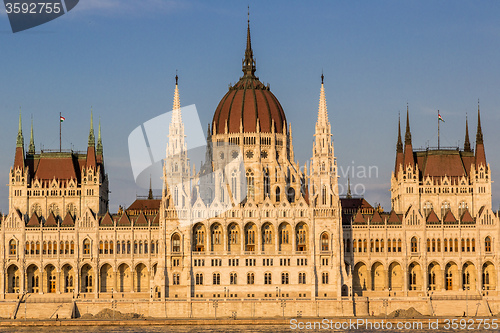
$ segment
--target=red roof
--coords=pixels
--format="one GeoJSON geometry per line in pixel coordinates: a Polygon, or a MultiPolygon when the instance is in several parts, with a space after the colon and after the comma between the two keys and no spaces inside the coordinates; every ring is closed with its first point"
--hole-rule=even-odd
{"type": "Polygon", "coordinates": [[[433,224],[437,224],[441,222],[440,221],[438,217],[434,211],[433,208],[427,217],[427,223],[433,224]]]}
{"type": "Polygon", "coordinates": [[[40,221],[36,213],[33,213],[27,225],[27,227],[39,227],[40,225],[40,221]]]}
{"type": "Polygon", "coordinates": [[[473,223],[475,222],[470,213],[468,209],[467,208],[463,214],[462,213],[461,222],[464,223],[473,223]]]}
{"type": "Polygon", "coordinates": [[[57,227],[57,222],[55,217],[52,211],[46,221],[44,226],[47,227],[57,227]]]}
{"type": "Polygon", "coordinates": [[[161,201],[160,199],[137,199],[126,209],[127,213],[129,211],[136,210],[143,211],[150,210],[154,210],[158,211],[160,207],[161,201]]]}
{"type": "Polygon", "coordinates": [[[119,220],[118,221],[117,226],[130,226],[131,224],[130,219],[128,217],[127,213],[123,213],[119,220]]]}
{"type": "Polygon", "coordinates": [[[142,213],[141,213],[135,222],[134,225],[141,226],[148,226],[148,222],[144,214],[142,213]]]}
{"type": "Polygon", "coordinates": [[[159,226],[159,214],[155,214],[157,215],[155,216],[152,223],[150,224],[153,226],[159,226]]]}
{"type": "Polygon", "coordinates": [[[353,223],[359,224],[363,224],[367,222],[366,221],[364,217],[361,213],[362,212],[358,211],[353,221],[353,223]]]}
{"type": "Polygon", "coordinates": [[[75,223],[74,224],[74,220],[72,216],[68,211],[64,219],[61,224],[62,227],[74,227],[75,223]]]}
{"type": "Polygon", "coordinates": [[[388,224],[400,224],[401,222],[401,220],[399,216],[398,215],[393,209],[390,213],[388,220],[388,224]]]}
{"type": "Polygon", "coordinates": [[[113,226],[114,224],[113,220],[109,212],[107,212],[103,218],[102,217],[100,226],[113,226]]]}
{"type": "Polygon", "coordinates": [[[375,212],[372,217],[371,222],[371,223],[378,224],[384,223],[384,222],[379,213],[377,212],[379,211],[375,211],[375,212]]]}
{"type": "Polygon", "coordinates": [[[272,122],[274,121],[275,132],[283,133],[283,125],[286,131],[286,119],[285,114],[278,100],[270,91],[268,87],[264,86],[257,78],[253,77],[244,76],[234,86],[230,88],[217,107],[213,119],[213,125],[218,133],[225,133],[225,127],[227,122],[229,133],[240,133],[240,124],[243,124],[243,133],[256,132],[258,118],[261,133],[262,132],[271,133],[272,122]]]}
{"type": "Polygon", "coordinates": [[[446,213],[443,219],[443,222],[446,223],[457,223],[458,221],[455,217],[451,210],[449,209],[446,213]]]}
{"type": "Polygon", "coordinates": [[[363,198],[341,198],[341,203],[342,209],[360,209],[358,208],[365,209],[373,209],[373,207],[363,198]]]}

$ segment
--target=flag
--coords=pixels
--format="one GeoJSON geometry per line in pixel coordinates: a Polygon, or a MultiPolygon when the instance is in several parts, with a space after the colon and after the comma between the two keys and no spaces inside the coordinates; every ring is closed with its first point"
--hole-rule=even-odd
{"type": "Polygon", "coordinates": [[[60,121],[61,123],[65,121],[65,117],[61,116],[60,117],[60,121]]]}
{"type": "Polygon", "coordinates": [[[438,113],[438,120],[445,122],[441,115],[438,113]]]}

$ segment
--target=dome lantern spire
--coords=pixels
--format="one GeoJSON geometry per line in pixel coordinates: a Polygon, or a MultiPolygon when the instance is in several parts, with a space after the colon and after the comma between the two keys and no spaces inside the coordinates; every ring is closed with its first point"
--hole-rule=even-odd
{"type": "Polygon", "coordinates": [[[252,77],[256,77],[255,76],[254,74],[256,70],[255,61],[253,57],[253,52],[251,46],[250,28],[249,11],[249,6],[248,9],[248,16],[247,23],[248,23],[247,30],[247,40],[246,44],[245,57],[243,61],[242,72],[243,70],[244,76],[252,77]]]}

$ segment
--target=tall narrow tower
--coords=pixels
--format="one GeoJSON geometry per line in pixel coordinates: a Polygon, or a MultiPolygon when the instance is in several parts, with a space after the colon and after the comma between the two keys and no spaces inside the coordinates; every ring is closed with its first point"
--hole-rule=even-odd
{"type": "Polygon", "coordinates": [[[336,159],[334,155],[334,147],[332,138],[331,127],[328,117],[327,107],[324,86],[324,77],[322,74],[321,79],[321,85],[318,112],[318,116],[315,128],[312,163],[311,168],[311,184],[313,188],[313,197],[316,197],[315,207],[331,207],[336,205],[338,201],[338,191],[337,168],[336,159]]]}

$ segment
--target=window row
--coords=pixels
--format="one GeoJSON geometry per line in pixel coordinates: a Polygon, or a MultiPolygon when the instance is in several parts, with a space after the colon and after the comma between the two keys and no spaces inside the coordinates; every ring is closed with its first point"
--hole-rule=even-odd
{"type": "MultiPolygon", "coordinates": [[[[212,285],[221,285],[221,273],[212,273],[212,285]]],[[[204,273],[196,273],[195,276],[195,285],[204,285],[204,273]]],[[[281,275],[281,284],[290,284],[290,273],[284,271],[281,275]]],[[[233,272],[229,276],[229,281],[232,286],[238,284],[238,274],[233,272]]],[[[298,273],[298,284],[305,284],[307,283],[305,271],[298,273]]],[[[247,273],[246,278],[246,284],[255,284],[255,273],[247,273]]],[[[264,275],[264,284],[268,285],[272,284],[272,273],[266,272],[264,275]]],[[[328,272],[322,272],[322,284],[329,284],[329,276],[328,272]]],[[[173,277],[173,285],[179,284],[179,274],[174,272],[173,277]]]]}

